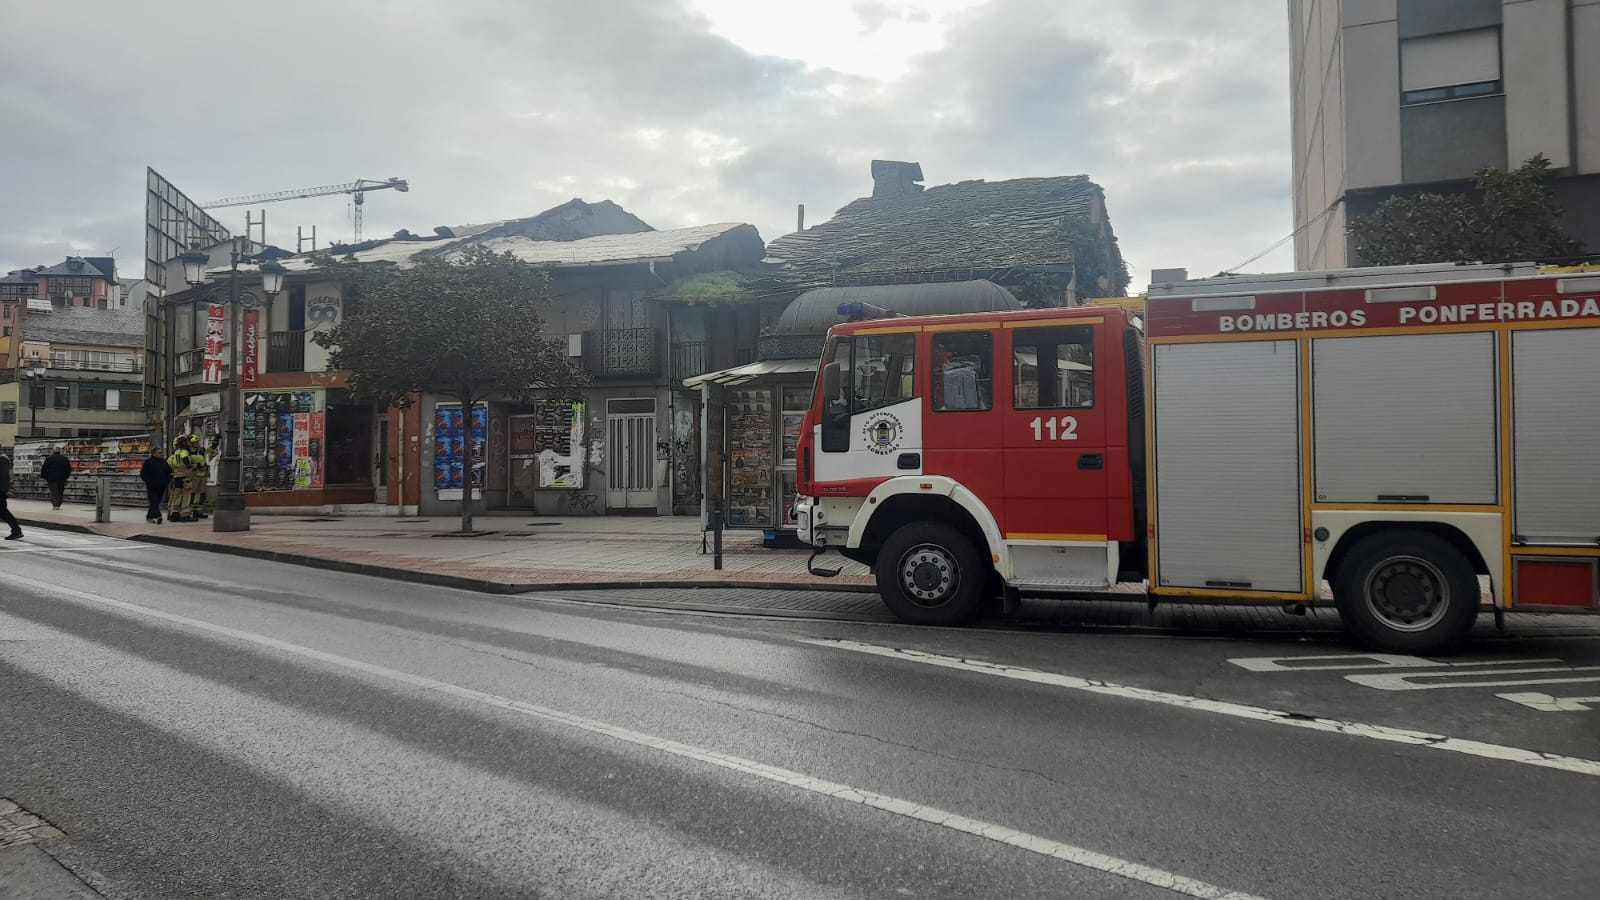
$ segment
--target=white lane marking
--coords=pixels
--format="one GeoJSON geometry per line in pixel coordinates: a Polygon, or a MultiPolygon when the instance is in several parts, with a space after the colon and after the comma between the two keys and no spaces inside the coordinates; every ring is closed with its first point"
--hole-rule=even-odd
{"type": "Polygon", "coordinates": [[[1510,693],[1496,694],[1498,698],[1511,701],[1539,711],[1553,712],[1586,711],[1592,708],[1600,708],[1600,697],[1579,697],[1557,698],[1548,694],[1530,692],[1526,693],[1510,693]]]}
{"type": "Polygon", "coordinates": [[[1435,661],[1413,656],[1382,654],[1336,654],[1280,657],[1257,657],[1228,659],[1229,663],[1252,672],[1306,672],[1371,669],[1404,669],[1489,666],[1528,664],[1561,663],[1560,658],[1469,661],[1435,661]],[[1302,665],[1301,662],[1314,662],[1314,665],[1302,665]]]}
{"type": "Polygon", "coordinates": [[[1343,676],[1350,682],[1374,689],[1389,691],[1409,691],[1463,688],[1472,688],[1595,682],[1600,682],[1600,675],[1588,676],[1523,679],[1507,679],[1499,677],[1507,675],[1587,672],[1600,670],[1600,666],[1579,667],[1559,666],[1493,670],[1478,672],[1447,672],[1392,674],[1360,674],[1343,676]],[[1442,681],[1420,682],[1410,679],[1451,679],[1442,681]],[[1498,680],[1468,680],[1492,675],[1498,680]]]}
{"type": "Polygon", "coordinates": [[[799,642],[899,660],[1181,708],[1242,719],[1441,750],[1600,777],[1600,761],[1565,756],[1411,730],[1293,714],[1279,710],[1208,699],[1035,670],[844,640],[824,639],[797,639],[799,642]]]}
{"type": "Polygon", "coordinates": [[[75,552],[88,552],[112,550],[117,551],[141,549],[139,545],[131,545],[111,544],[92,546],[32,546],[24,544],[20,546],[0,547],[0,554],[52,552],[56,553],[75,552]]]}
{"type": "Polygon", "coordinates": [[[418,688],[568,726],[628,743],[953,830],[1191,897],[1209,900],[1260,900],[1264,899],[1120,858],[939,809],[726,754],[665,739],[552,709],[318,650],[261,635],[2,572],[0,578],[43,592],[73,598],[252,644],[418,688]]]}

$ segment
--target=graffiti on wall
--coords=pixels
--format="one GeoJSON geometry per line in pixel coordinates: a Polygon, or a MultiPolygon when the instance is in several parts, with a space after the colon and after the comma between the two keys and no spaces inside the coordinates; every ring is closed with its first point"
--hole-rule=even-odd
{"type": "Polygon", "coordinates": [[[673,410],[671,457],[673,502],[675,506],[689,506],[698,503],[700,495],[700,473],[698,417],[696,407],[684,406],[673,410]]]}
{"type": "Polygon", "coordinates": [[[340,301],[338,297],[328,296],[313,298],[307,302],[305,314],[306,330],[311,331],[317,331],[334,328],[338,325],[340,317],[340,301]]]}

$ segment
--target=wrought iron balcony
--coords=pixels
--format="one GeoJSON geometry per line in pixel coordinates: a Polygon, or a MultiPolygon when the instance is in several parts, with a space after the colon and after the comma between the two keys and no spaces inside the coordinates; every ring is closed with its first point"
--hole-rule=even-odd
{"type": "Polygon", "coordinates": [[[50,370],[137,374],[143,372],[143,364],[141,360],[134,359],[107,361],[75,360],[71,359],[52,359],[46,367],[50,370]]]}
{"type": "Polygon", "coordinates": [[[630,328],[584,332],[582,361],[584,369],[595,377],[656,377],[662,373],[661,330],[654,328],[630,328]]]}
{"type": "Polygon", "coordinates": [[[703,341],[695,342],[676,342],[671,345],[671,357],[672,379],[679,382],[692,377],[703,374],[709,371],[708,343],[703,341]]]}

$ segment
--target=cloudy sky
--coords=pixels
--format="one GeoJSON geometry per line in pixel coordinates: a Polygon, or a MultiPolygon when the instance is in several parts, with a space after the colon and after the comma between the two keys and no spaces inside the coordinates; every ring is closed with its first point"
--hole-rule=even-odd
{"type": "MultiPolygon", "coordinates": [[[[730,220],[754,223],[768,241],[793,229],[797,202],[813,224],[869,189],[872,158],[919,161],[930,185],[965,180],[1087,173],[1105,188],[1109,212],[1139,287],[1152,267],[1187,266],[1195,276],[1233,267],[1291,231],[1287,16],[1281,0],[386,0],[274,0],[270,3],[0,0],[0,34],[29,36],[0,55],[0,271],[114,250],[124,275],[141,271],[144,168],[152,165],[197,201],[367,178],[404,177],[413,189],[369,196],[366,236],[529,215],[574,197],[615,200],[659,229],[730,220]]],[[[316,225],[321,239],[350,237],[348,198],[338,196],[268,205],[269,241],[292,246],[295,225],[316,225]]],[[[1257,272],[1292,268],[1292,250],[1285,246],[1248,267],[1257,272]]],[[[218,217],[242,231],[243,208],[218,217]]]]}

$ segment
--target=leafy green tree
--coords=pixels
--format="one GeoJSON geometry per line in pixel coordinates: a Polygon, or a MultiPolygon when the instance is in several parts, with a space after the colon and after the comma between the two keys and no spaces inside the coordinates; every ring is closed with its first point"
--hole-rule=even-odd
{"type": "MultiPolygon", "coordinates": [[[[456,400],[469,418],[476,403],[499,398],[524,399],[537,393],[549,399],[576,399],[586,378],[570,362],[565,343],[546,337],[542,309],[550,303],[548,275],[509,254],[498,255],[483,248],[471,248],[456,259],[424,259],[409,268],[333,263],[330,267],[347,287],[347,314],[336,327],[315,337],[318,344],[330,350],[329,371],[348,371],[353,397],[405,407],[421,392],[456,400]]],[[[472,533],[472,473],[478,460],[468,439],[461,532],[472,533]]]]}
{"type": "Polygon", "coordinates": [[[1582,245],[1568,236],[1561,225],[1563,210],[1548,183],[1554,173],[1550,162],[1540,154],[1512,172],[1484,168],[1474,176],[1478,200],[1460,195],[1428,193],[1392,198],[1382,203],[1372,214],[1354,220],[1348,227],[1356,255],[1371,266],[1451,262],[1494,262],[1553,259],[1575,256],[1583,252],[1582,245]]]}

